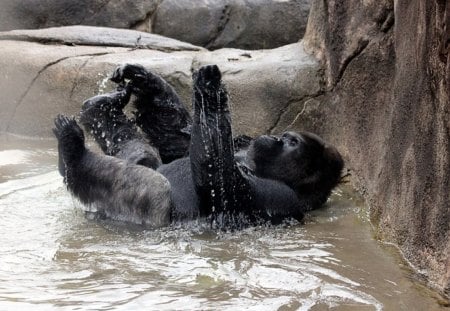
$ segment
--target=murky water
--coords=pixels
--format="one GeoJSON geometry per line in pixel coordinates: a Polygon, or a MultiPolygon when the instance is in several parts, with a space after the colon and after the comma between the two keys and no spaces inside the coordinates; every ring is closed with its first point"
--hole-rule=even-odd
{"type": "Polygon", "coordinates": [[[52,142],[19,140],[15,138],[0,136],[0,310],[265,310],[444,310],[432,293],[413,281],[410,272],[394,249],[381,245],[372,239],[370,226],[361,200],[346,188],[340,188],[332,197],[326,208],[311,215],[306,224],[269,228],[253,228],[234,233],[220,233],[208,231],[198,224],[192,224],[186,228],[170,228],[153,231],[113,223],[88,220],[66,192],[56,171],[56,151],[52,142]]]}

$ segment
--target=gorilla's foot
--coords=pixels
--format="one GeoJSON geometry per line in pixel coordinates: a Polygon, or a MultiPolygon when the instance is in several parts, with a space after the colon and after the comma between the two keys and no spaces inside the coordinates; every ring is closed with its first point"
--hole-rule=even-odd
{"type": "Polygon", "coordinates": [[[76,122],[74,118],[70,118],[63,115],[59,115],[54,119],[55,128],[53,128],[53,132],[58,141],[59,161],[59,171],[61,175],[65,177],[67,167],[71,167],[77,164],[83,155],[85,150],[84,135],[83,131],[76,122]]]}
{"type": "Polygon", "coordinates": [[[117,151],[117,145],[121,142],[130,140],[138,136],[136,127],[127,117],[121,109],[128,103],[130,96],[130,89],[127,85],[125,88],[109,93],[92,97],[84,102],[80,114],[80,121],[94,138],[104,152],[109,155],[114,155],[117,151]]]}
{"type": "Polygon", "coordinates": [[[126,81],[124,80],[132,80],[135,82],[143,81],[146,79],[148,71],[141,65],[137,64],[125,64],[116,68],[113,73],[110,79],[112,81],[116,83],[122,83],[126,81]]]}
{"type": "Polygon", "coordinates": [[[227,92],[221,80],[221,73],[217,65],[202,66],[193,76],[194,82],[194,103],[196,112],[204,109],[219,110],[226,109],[228,108],[227,101],[227,92]]]}
{"type": "Polygon", "coordinates": [[[217,65],[208,65],[200,68],[197,73],[194,74],[194,82],[196,86],[201,88],[204,89],[212,89],[210,90],[216,89],[220,87],[221,81],[221,73],[217,65]]]}

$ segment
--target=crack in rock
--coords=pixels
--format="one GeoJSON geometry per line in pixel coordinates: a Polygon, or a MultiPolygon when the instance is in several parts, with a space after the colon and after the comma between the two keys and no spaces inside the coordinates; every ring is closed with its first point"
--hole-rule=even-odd
{"type": "MultiPolygon", "coordinates": [[[[111,1],[112,0],[106,0],[98,6],[98,8],[94,10],[92,16],[94,16],[101,12],[111,1]]],[[[89,16],[86,14],[82,20],[83,21],[78,24],[84,24],[86,20],[89,16]]]]}
{"type": "Polygon", "coordinates": [[[96,56],[90,56],[92,57],[88,57],[84,63],[77,69],[76,76],[74,80],[73,85],[69,94],[69,99],[72,99],[73,95],[74,95],[75,89],[77,86],[79,81],[80,75],[80,73],[88,63],[89,61],[95,57],[96,56]]]}
{"type": "Polygon", "coordinates": [[[289,125],[284,128],[283,131],[292,126],[298,119],[301,115],[303,115],[306,110],[309,100],[314,99],[323,95],[325,91],[321,90],[320,91],[314,94],[310,95],[306,95],[298,99],[293,99],[288,101],[286,105],[281,109],[280,108],[280,113],[277,117],[276,121],[275,121],[273,126],[270,127],[268,131],[270,134],[274,134],[273,131],[278,127],[281,120],[286,114],[289,110],[290,107],[294,104],[301,102],[303,102],[303,106],[302,110],[298,113],[297,114],[293,121],[289,123],[289,125]]]}
{"type": "Polygon", "coordinates": [[[341,80],[347,68],[354,59],[361,55],[369,44],[371,42],[368,40],[364,40],[359,43],[357,48],[344,60],[342,64],[338,74],[336,78],[336,83],[335,81],[334,86],[341,80]]]}
{"type": "Polygon", "coordinates": [[[108,53],[102,52],[100,53],[94,53],[63,57],[51,62],[47,64],[40,70],[38,72],[34,78],[32,80],[24,92],[20,97],[17,104],[15,105],[13,110],[8,119],[8,123],[5,129],[5,132],[9,132],[11,125],[12,121],[13,121],[18,109],[23,103],[26,97],[27,96],[37,80],[41,75],[44,72],[49,68],[62,62],[68,59],[72,58],[88,56],[93,56],[91,57],[107,55],[112,53],[108,53]]]}
{"type": "Polygon", "coordinates": [[[158,10],[161,5],[163,4],[164,0],[159,0],[153,10],[148,11],[144,17],[143,19],[134,21],[135,22],[131,23],[129,28],[138,30],[139,26],[145,23],[149,25],[147,29],[144,28],[145,32],[152,33],[153,33],[154,24],[154,17],[158,10]]]}
{"type": "Polygon", "coordinates": [[[224,6],[222,13],[222,15],[217,26],[217,30],[216,33],[205,45],[206,48],[209,49],[214,46],[214,44],[219,37],[221,36],[230,20],[230,17],[232,9],[228,4],[224,6]]]}

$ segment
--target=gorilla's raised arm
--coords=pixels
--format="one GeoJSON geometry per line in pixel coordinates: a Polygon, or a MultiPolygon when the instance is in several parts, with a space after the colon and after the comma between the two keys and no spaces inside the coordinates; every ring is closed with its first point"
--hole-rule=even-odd
{"type": "Polygon", "coordinates": [[[246,209],[250,207],[251,195],[249,182],[241,173],[234,159],[234,153],[230,114],[228,104],[228,94],[221,80],[221,73],[216,65],[202,67],[194,76],[193,95],[193,103],[194,113],[190,151],[191,170],[195,188],[200,199],[200,215],[212,215],[212,219],[221,227],[229,227],[238,222],[236,217],[250,216],[246,209]]]}
{"type": "Polygon", "coordinates": [[[190,136],[190,128],[192,120],[181,99],[172,87],[163,79],[159,76],[147,70],[142,65],[126,64],[117,68],[113,74],[111,80],[121,84],[127,81],[131,88],[132,92],[136,97],[134,104],[136,108],[136,123],[143,131],[146,134],[152,145],[158,149],[163,163],[168,163],[174,160],[185,156],[189,146],[190,136]]]}
{"type": "Polygon", "coordinates": [[[291,217],[299,220],[303,218],[303,207],[292,189],[280,181],[260,178],[254,175],[247,167],[241,166],[235,159],[227,92],[221,80],[221,73],[216,65],[202,67],[194,76],[193,95],[194,114],[190,150],[191,169],[195,188],[200,199],[200,215],[210,215],[218,227],[235,228],[267,221],[274,223],[278,223],[284,219],[291,217]]]}
{"type": "Polygon", "coordinates": [[[53,131],[58,141],[60,172],[63,171],[64,181],[71,193],[85,205],[88,211],[95,212],[97,216],[156,227],[167,226],[170,221],[171,204],[170,199],[170,185],[166,178],[156,171],[141,165],[136,165],[124,160],[114,157],[93,153],[85,147],[84,135],[82,130],[73,118],[69,118],[60,115],[55,120],[55,127],[53,131]]]}

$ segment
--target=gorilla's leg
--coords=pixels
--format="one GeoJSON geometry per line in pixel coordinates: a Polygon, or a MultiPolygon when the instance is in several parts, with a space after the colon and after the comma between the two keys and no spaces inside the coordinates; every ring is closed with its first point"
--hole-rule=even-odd
{"type": "Polygon", "coordinates": [[[124,87],[119,87],[116,91],[106,94],[93,97],[84,102],[80,116],[80,120],[84,127],[90,132],[105,154],[117,157],[128,161],[131,163],[138,164],[153,168],[156,168],[162,163],[157,150],[149,144],[149,143],[137,129],[135,125],[129,120],[122,110],[124,106],[128,103],[131,93],[131,86],[127,85],[124,87]]]}
{"type": "Polygon", "coordinates": [[[190,133],[192,120],[189,114],[175,90],[163,79],[159,76],[148,71],[143,67],[139,65],[126,64],[117,68],[113,74],[111,80],[118,83],[122,83],[126,81],[132,86],[132,91],[136,98],[134,104],[137,110],[136,115],[136,123],[148,137],[154,146],[158,148],[161,158],[164,163],[168,163],[178,158],[185,156],[188,150],[190,139],[190,133]]]}
{"type": "Polygon", "coordinates": [[[91,206],[101,215],[109,218],[157,227],[167,225],[170,220],[170,185],[165,177],[152,169],[139,165],[135,165],[123,160],[114,157],[96,154],[85,148],[83,131],[77,124],[75,120],[60,115],[55,120],[55,127],[53,131],[58,141],[58,148],[61,161],[64,165],[65,175],[64,181],[71,193],[87,206],[91,206]]]}
{"type": "Polygon", "coordinates": [[[202,215],[212,215],[213,219],[219,227],[229,227],[241,223],[243,219],[236,219],[236,217],[247,216],[254,216],[249,214],[247,209],[252,209],[251,204],[250,186],[248,181],[242,174],[234,160],[234,151],[231,126],[231,119],[229,110],[227,93],[221,81],[221,73],[216,65],[202,67],[194,76],[194,94],[193,98],[194,114],[194,121],[192,127],[192,135],[190,149],[190,157],[194,184],[201,200],[200,211],[202,215]]]}

